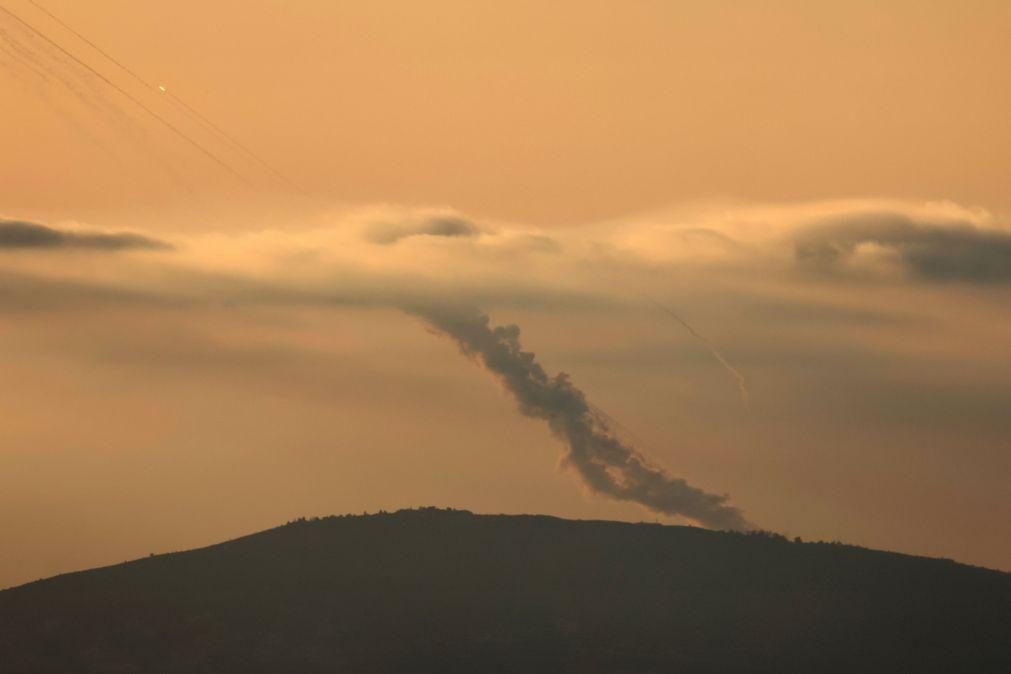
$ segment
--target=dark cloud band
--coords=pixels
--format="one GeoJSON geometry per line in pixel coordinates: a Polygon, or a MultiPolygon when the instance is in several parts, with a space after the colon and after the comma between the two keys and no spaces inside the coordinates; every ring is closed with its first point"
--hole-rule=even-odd
{"type": "Polygon", "coordinates": [[[465,219],[457,217],[446,216],[429,218],[419,223],[387,224],[375,226],[368,234],[368,239],[374,243],[386,245],[393,244],[410,237],[422,236],[456,238],[471,238],[481,235],[481,229],[473,223],[465,219]]]}
{"type": "Polygon", "coordinates": [[[1011,232],[982,229],[966,221],[918,221],[904,214],[883,212],[850,215],[820,223],[801,232],[795,239],[796,258],[804,263],[825,268],[835,267],[853,255],[861,244],[875,244],[894,252],[908,271],[918,277],[935,281],[959,281],[983,284],[990,283],[1011,283],[1011,232]]]}
{"type": "Polygon", "coordinates": [[[173,247],[168,243],[141,235],[129,233],[71,232],[25,221],[0,219],[0,250],[9,249],[81,249],[103,251],[138,250],[167,250],[173,247]]]}

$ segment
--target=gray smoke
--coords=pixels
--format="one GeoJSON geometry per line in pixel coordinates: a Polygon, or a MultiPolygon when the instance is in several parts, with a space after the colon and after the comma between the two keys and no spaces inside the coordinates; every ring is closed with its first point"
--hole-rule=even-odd
{"type": "Polygon", "coordinates": [[[494,375],[515,399],[523,415],[546,420],[555,435],[566,443],[568,450],[563,462],[577,471],[586,485],[595,493],[639,504],[657,513],[687,517],[707,527],[738,530],[750,528],[741,511],[727,504],[729,497],[706,492],[649,464],[645,457],[616,437],[604,416],[594,410],[581,390],[575,387],[565,373],[549,376],[531,353],[523,351],[519,338],[520,330],[514,325],[492,327],[488,316],[477,309],[439,306],[411,306],[404,309],[422,318],[435,330],[452,338],[464,354],[478,362],[494,375]]]}

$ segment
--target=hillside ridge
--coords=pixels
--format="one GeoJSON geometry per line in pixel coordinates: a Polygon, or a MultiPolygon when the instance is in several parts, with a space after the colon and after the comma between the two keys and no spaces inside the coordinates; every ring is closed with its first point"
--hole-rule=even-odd
{"type": "Polygon", "coordinates": [[[390,511],[382,510],[357,514],[352,513],[297,517],[277,526],[194,548],[157,553],[91,568],[65,572],[0,589],[0,593],[49,581],[53,579],[104,570],[147,561],[156,558],[214,549],[251,538],[265,536],[292,527],[352,519],[393,518],[419,516],[437,516],[487,518],[504,518],[518,520],[540,520],[584,524],[610,524],[619,526],[656,527],[670,529],[683,529],[792,545],[811,546],[830,546],[837,549],[858,550],[876,554],[889,555],[921,560],[928,560],[1007,575],[1011,572],[959,561],[948,557],[938,557],[873,548],[832,540],[804,540],[800,537],[791,538],[777,532],[759,529],[746,531],[715,530],[697,526],[643,521],[634,522],[629,521],[598,519],[566,518],[552,515],[520,513],[476,513],[466,509],[432,506],[421,506],[390,511]]]}
{"type": "Polygon", "coordinates": [[[1011,672],[1011,574],[940,559],[886,552],[829,542],[798,542],[770,532],[733,533],[686,526],[565,519],[541,515],[476,515],[468,511],[422,508],[395,512],[296,519],[281,526],[198,549],[151,556],[111,566],[52,577],[0,592],[0,670],[7,674],[142,672],[574,672],[851,672],[1011,672]]]}

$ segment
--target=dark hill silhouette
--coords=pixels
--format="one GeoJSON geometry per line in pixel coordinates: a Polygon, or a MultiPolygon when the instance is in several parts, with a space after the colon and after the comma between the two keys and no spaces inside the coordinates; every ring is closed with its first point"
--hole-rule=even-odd
{"type": "Polygon", "coordinates": [[[207,548],[157,556],[100,569],[64,575],[0,592],[0,672],[7,674],[225,673],[536,672],[620,673],[625,672],[1011,672],[1011,574],[936,560],[826,543],[793,543],[777,535],[723,533],[688,527],[565,520],[541,516],[481,516],[459,511],[423,509],[386,514],[305,520],[207,548]]]}

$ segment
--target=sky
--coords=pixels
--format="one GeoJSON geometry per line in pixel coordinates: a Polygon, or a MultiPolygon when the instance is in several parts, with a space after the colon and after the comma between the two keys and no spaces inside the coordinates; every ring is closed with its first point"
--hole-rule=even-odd
{"type": "Polygon", "coordinates": [[[426,2],[248,1],[2,0],[0,24],[0,379],[0,587],[144,555],[208,544],[307,516],[427,505],[775,531],[1011,569],[1011,320],[1011,123],[1011,5],[1004,2],[426,2]],[[67,30],[68,26],[115,58],[114,64],[67,30]]]}

